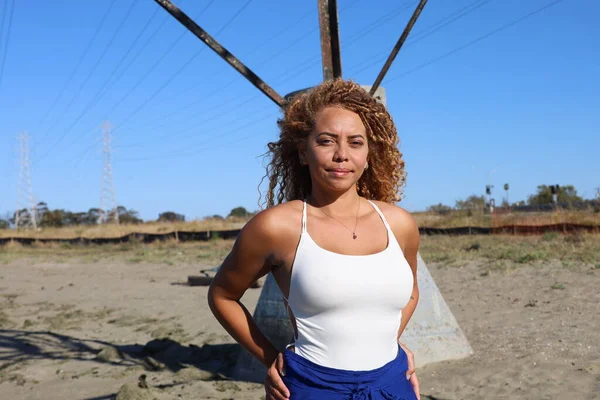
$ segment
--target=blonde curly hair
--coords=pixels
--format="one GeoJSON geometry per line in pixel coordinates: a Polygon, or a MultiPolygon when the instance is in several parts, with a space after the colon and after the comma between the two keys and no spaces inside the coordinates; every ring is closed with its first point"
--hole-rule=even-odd
{"type": "Polygon", "coordinates": [[[358,194],[368,199],[394,203],[401,200],[406,179],[405,163],[397,146],[399,142],[396,128],[391,116],[383,105],[379,103],[359,85],[352,81],[338,79],[327,81],[311,89],[292,98],[289,104],[283,109],[283,117],[277,121],[280,132],[278,141],[268,143],[268,151],[264,154],[271,159],[266,168],[266,174],[263,179],[268,178],[269,185],[265,198],[267,208],[283,202],[304,198],[310,194],[312,185],[309,169],[300,162],[298,148],[305,145],[307,138],[314,128],[316,116],[323,108],[331,106],[339,107],[358,114],[366,129],[369,149],[368,159],[372,160],[357,183],[358,194]]]}

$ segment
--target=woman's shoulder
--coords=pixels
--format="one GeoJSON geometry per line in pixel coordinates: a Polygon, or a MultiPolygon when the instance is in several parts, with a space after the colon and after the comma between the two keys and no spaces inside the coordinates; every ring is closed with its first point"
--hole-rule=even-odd
{"type": "Polygon", "coordinates": [[[259,212],[246,224],[242,230],[242,234],[249,235],[262,239],[267,238],[271,239],[284,238],[290,234],[298,236],[301,231],[301,222],[303,206],[303,202],[299,200],[295,200],[277,205],[266,209],[259,212]]]}
{"type": "Polygon", "coordinates": [[[381,201],[372,200],[373,203],[375,203],[384,215],[390,226],[402,226],[408,229],[413,229],[417,228],[417,224],[415,218],[408,211],[401,207],[397,205],[381,201]]]}
{"type": "Polygon", "coordinates": [[[414,217],[405,209],[397,205],[381,201],[373,201],[382,212],[395,235],[403,248],[404,249],[406,245],[416,241],[418,242],[419,232],[417,223],[414,217]]]}

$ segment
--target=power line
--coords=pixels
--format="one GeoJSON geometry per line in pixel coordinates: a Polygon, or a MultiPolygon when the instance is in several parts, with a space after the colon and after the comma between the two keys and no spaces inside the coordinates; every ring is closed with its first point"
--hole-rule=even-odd
{"type": "MultiPolygon", "coordinates": [[[[203,47],[193,55],[173,74],[148,98],[131,113],[127,116],[123,122],[113,129],[115,131],[125,125],[129,119],[139,112],[146,104],[154,98],[174,79],[188,66],[206,49],[203,47]]],[[[107,116],[132,92],[166,56],[174,47],[174,46],[188,31],[184,31],[177,39],[176,41],[153,66],[136,84],[128,93],[124,96],[107,112],[107,116]]],[[[250,4],[254,0],[248,0],[220,29],[215,35],[218,35],[231,25],[231,24],[250,4]]],[[[202,10],[199,16],[203,14],[214,1],[213,0],[202,10]]],[[[71,144],[75,142],[74,140],[71,144]]]]}
{"type": "MultiPolygon", "coordinates": [[[[131,52],[137,43],[156,15],[159,10],[157,8],[140,32],[134,41],[109,75],[109,77],[105,80],[103,84],[93,97],[86,105],[76,118],[62,134],[62,137],[66,136],[89,110],[95,106],[101,97],[105,95],[107,91],[102,92],[123,62],[131,52]]],[[[129,11],[131,11],[138,0],[134,0],[129,11]]],[[[126,19],[122,21],[124,23],[126,19]]]]}
{"type": "MultiPolygon", "coordinates": [[[[222,138],[246,129],[251,126],[259,123],[268,119],[273,118],[278,114],[276,113],[270,112],[241,126],[236,128],[212,137],[193,146],[188,146],[174,150],[174,151],[167,154],[162,154],[154,156],[150,156],[134,158],[127,158],[119,160],[124,162],[137,161],[144,161],[160,159],[165,159],[173,157],[180,157],[193,156],[198,154],[198,148],[206,150],[214,150],[214,148],[206,149],[206,145],[218,138],[222,138]]],[[[254,133],[243,138],[237,140],[245,139],[256,136],[254,133]]]]}
{"type": "MultiPolygon", "coordinates": [[[[9,12],[9,17],[7,31],[7,35],[3,50],[2,61],[0,65],[0,88],[1,86],[3,77],[5,62],[6,62],[7,54],[10,38],[12,24],[15,5],[15,0],[13,0],[10,13],[9,12]]],[[[6,2],[4,8],[6,10],[6,2]]],[[[1,40],[1,34],[0,37],[1,40]]]]}
{"type": "MultiPolygon", "coordinates": [[[[313,14],[314,11],[310,10],[298,17],[294,23],[288,25],[283,29],[273,34],[266,39],[260,41],[260,43],[255,47],[241,54],[253,54],[263,47],[275,38],[279,38],[290,31],[294,27],[300,23],[309,16],[313,14]]],[[[277,55],[279,55],[291,49],[292,45],[288,44],[287,46],[272,56],[258,64],[257,67],[263,66],[277,55]]],[[[196,85],[190,86],[177,94],[177,96],[184,94],[197,89],[206,83],[202,81],[196,85]]],[[[355,0],[345,5],[347,6],[340,8],[340,15],[355,5],[361,0],[355,0]]],[[[307,33],[296,39],[294,42],[300,41],[308,36],[308,34],[320,29],[317,27],[312,29],[307,33]]],[[[225,69],[220,68],[220,72],[210,75],[214,78],[225,73],[225,69]]],[[[229,86],[237,81],[237,79],[232,79],[220,89],[222,89],[229,86]]],[[[211,96],[203,96],[204,101],[211,96]]],[[[163,101],[168,103],[168,100],[163,101]]]]}
{"type": "MultiPolygon", "coordinates": [[[[367,34],[373,31],[375,27],[381,26],[381,24],[392,20],[396,16],[407,10],[409,10],[413,4],[417,3],[417,1],[411,0],[400,5],[361,29],[353,34],[348,39],[343,41],[344,47],[346,49],[350,47],[367,34]]],[[[316,56],[309,58],[298,64],[292,69],[287,70],[273,78],[275,82],[284,82],[289,79],[299,75],[313,67],[314,63],[318,62],[321,56],[320,54],[316,55],[316,56]]]]}
{"type": "MultiPolygon", "coordinates": [[[[54,108],[79,69],[83,61],[91,48],[94,41],[104,24],[116,0],[112,0],[107,10],[103,16],[92,37],[89,41],[75,68],[72,72],[67,81],[58,94],[50,107],[38,123],[38,126],[42,124],[45,120],[49,114],[54,108]]],[[[42,138],[43,141],[49,133],[47,132],[42,138]]]]}
{"type": "MultiPolygon", "coordinates": [[[[184,36],[189,32],[183,31],[179,37],[171,44],[167,50],[152,66],[134,85],[131,89],[122,96],[105,115],[103,119],[107,119],[109,115],[121,105],[123,101],[127,99],[135,90],[166,57],[175,47],[184,36]]],[[[205,8],[199,13],[198,17],[202,15],[210,6],[215,0],[211,0],[205,8]]],[[[71,145],[77,141],[77,140],[85,135],[91,131],[85,131],[87,132],[75,138],[71,143],[71,145]]]]}
{"type": "MultiPolygon", "coordinates": [[[[147,99],[139,106],[118,125],[116,129],[120,128],[124,125],[135,115],[153,99],[174,79],[202,53],[205,49],[204,45],[194,54],[188,59],[186,63],[181,66],[177,71],[168,78],[166,82],[147,99]]],[[[230,26],[233,21],[248,7],[253,0],[248,0],[214,35],[217,36],[230,26]]]]}
{"type": "MultiPolygon", "coordinates": [[[[62,118],[70,109],[81,92],[85,86],[89,81],[112,45],[118,34],[123,27],[126,21],[132,12],[134,7],[139,0],[133,0],[130,6],[113,35],[105,47],[98,60],[94,65],[83,82],[79,87],[75,94],[55,124],[47,131],[46,135],[56,127],[62,118]]],[[[48,153],[56,147],[64,138],[68,134],[68,130],[63,132],[63,133],[51,148],[51,149],[48,153]]],[[[41,157],[42,159],[45,155],[41,157]]]]}
{"type": "MultiPolygon", "coordinates": [[[[169,113],[142,125],[141,127],[152,125],[159,121],[180,113],[193,106],[211,97],[237,81],[237,79],[232,79],[232,80],[207,95],[195,100],[192,102],[169,113]]],[[[376,24],[383,19],[389,19],[390,15],[394,16],[410,8],[411,5],[415,3],[415,1],[411,0],[398,7],[377,20],[371,23],[367,28],[369,28],[376,24]]],[[[297,38],[293,43],[289,44],[283,49],[261,62],[258,66],[264,65],[275,57],[283,53],[293,47],[293,44],[305,38],[311,33],[319,29],[317,27],[297,38]]],[[[341,13],[346,11],[356,4],[359,0],[355,0],[339,11],[341,13]]],[[[354,42],[359,37],[364,30],[358,32],[358,35],[351,41],[354,42]]],[[[144,143],[140,143],[142,142],[124,147],[135,147],[144,143]]],[[[196,127],[194,127],[183,129],[181,132],[186,132],[196,127]]],[[[189,89],[185,89],[184,91],[177,94],[180,95],[191,90],[189,89]]],[[[232,99],[228,99],[224,104],[228,104],[232,107],[229,103],[231,103],[232,99]]],[[[305,13],[299,20],[307,16],[311,13],[305,13]]],[[[246,101],[236,107],[247,104],[250,101],[246,101]]],[[[256,95],[249,100],[258,98],[260,96],[256,95]]],[[[254,49],[249,52],[253,52],[257,49],[254,49]]],[[[277,35],[276,35],[266,40],[269,40],[277,35]]],[[[215,107],[211,107],[213,110],[215,107]]],[[[198,87],[196,86],[191,89],[198,87]]],[[[173,134],[170,135],[172,138],[173,134]]]]}
{"type": "MultiPolygon", "coordinates": [[[[416,34],[422,36],[419,40],[434,33],[436,31],[458,19],[457,18],[447,21],[452,17],[458,14],[461,16],[465,15],[464,10],[474,5],[474,7],[466,11],[470,12],[492,0],[477,0],[441,19],[431,26],[416,34]],[[440,26],[444,21],[445,23],[440,26]],[[434,30],[431,28],[437,28],[434,30]]],[[[351,36],[352,40],[347,44],[349,45],[356,42],[360,38],[364,37],[364,34],[372,31],[374,26],[377,26],[380,21],[389,21],[391,16],[397,15],[410,8],[414,1],[410,1],[401,5],[392,11],[387,13],[360,30],[356,32],[351,36]]],[[[212,117],[208,119],[203,119],[203,123],[215,119],[219,116],[229,112],[228,110],[232,108],[238,108],[259,97],[255,96],[234,106],[230,105],[230,100],[222,104],[228,108],[225,112],[212,117]]],[[[171,132],[167,135],[162,135],[155,139],[173,138],[176,137],[180,138],[187,137],[179,134],[196,129],[195,125],[176,132],[171,132]]],[[[186,109],[204,99],[205,101],[206,95],[202,99],[196,100],[192,103],[186,106],[152,121],[153,125],[160,120],[178,113],[184,109],[186,109]]],[[[129,145],[121,146],[116,146],[123,148],[138,147],[148,142],[138,142],[129,145]]],[[[212,92],[209,96],[223,89],[221,88],[212,92]]],[[[236,81],[233,79],[227,86],[236,81]]],[[[210,108],[212,109],[217,108],[218,106],[210,108]]],[[[292,74],[288,79],[294,76],[292,74]]]]}
{"type": "Polygon", "coordinates": [[[481,36],[435,58],[392,78],[385,82],[389,83],[404,77],[421,69],[445,58],[469,47],[486,39],[519,23],[551,7],[565,0],[556,0],[531,12],[519,18],[501,26],[481,36]]]}
{"type": "Polygon", "coordinates": [[[104,96],[109,90],[104,90],[113,77],[116,73],[119,68],[123,63],[132,51],[135,46],[148,28],[160,9],[156,8],[156,9],[132,43],[128,49],[120,60],[110,73],[108,77],[92,99],[84,109],[83,114],[84,114],[104,96]]]}
{"type": "MultiPolygon", "coordinates": [[[[166,15],[162,22],[156,29],[148,38],[135,55],[135,56],[131,58],[128,64],[122,69],[117,77],[113,81],[109,83],[103,95],[109,91],[112,86],[119,81],[124,75],[124,74],[139,57],[152,40],[158,33],[168,20],[166,15]]],[[[146,74],[143,78],[138,81],[138,85],[164,58],[163,55],[158,61],[146,74]]],[[[172,49],[178,42],[183,36],[184,38],[186,32],[183,32],[181,36],[173,42],[169,48],[172,49]]],[[[121,101],[129,95],[137,86],[137,83],[131,91],[120,99],[121,101]]],[[[204,8],[202,12],[204,12],[215,0],[211,0],[208,5],[204,8]]],[[[78,139],[84,135],[81,135],[73,141],[71,145],[75,143],[78,139]]],[[[92,129],[85,132],[90,133],[96,128],[92,128],[92,129]]],[[[106,113],[105,118],[106,120],[108,113],[106,113]]],[[[160,10],[158,7],[156,11],[160,10]]]]}
{"type": "MultiPolygon", "coordinates": [[[[385,82],[388,83],[405,76],[453,54],[479,42],[493,35],[535,15],[565,0],[556,0],[540,8],[502,26],[461,46],[450,51],[436,58],[418,66],[385,82]]],[[[466,6],[445,17],[423,31],[424,34],[417,38],[415,42],[421,40],[460,18],[490,1],[490,0],[479,1],[473,2],[466,6]],[[473,5],[474,7],[466,11],[464,10],[473,5]]],[[[167,158],[165,154],[160,156],[135,159],[128,159],[131,161],[146,160],[150,159],[167,158]]],[[[182,153],[176,153],[172,155],[182,156],[182,153]]],[[[191,150],[189,146],[182,150],[191,150]]],[[[204,141],[201,145],[205,145],[204,141]]],[[[234,130],[238,131],[239,129],[234,130]]]]}
{"type": "MultiPolygon", "coordinates": [[[[258,98],[260,96],[253,96],[241,102],[232,105],[230,100],[224,102],[205,110],[205,113],[212,110],[222,108],[222,107],[226,109],[223,112],[216,114],[211,115],[210,117],[202,120],[203,123],[209,122],[214,120],[221,116],[231,113],[231,109],[239,109],[249,103],[258,98]]],[[[171,139],[175,138],[179,139],[186,138],[192,135],[179,135],[182,133],[188,132],[194,130],[199,126],[195,125],[167,134],[152,138],[154,140],[171,139]]],[[[139,142],[127,145],[117,146],[119,148],[127,148],[138,147],[148,143],[146,142],[139,142]]]]}
{"type": "MultiPolygon", "coordinates": [[[[395,16],[409,9],[416,1],[410,1],[403,4],[374,21],[365,27],[356,32],[351,36],[352,40],[347,44],[349,45],[356,42],[358,39],[362,38],[365,33],[372,31],[373,26],[377,26],[382,21],[389,21],[391,16],[395,16]]],[[[214,115],[207,119],[203,119],[202,122],[207,122],[213,120],[222,115],[228,113],[230,109],[238,109],[260,96],[256,95],[238,104],[231,105],[231,99],[222,104],[228,108],[222,113],[214,115]]],[[[181,133],[190,132],[198,127],[194,125],[166,135],[162,135],[152,139],[159,140],[168,138],[172,139],[176,137],[180,139],[191,135],[181,135],[181,133]]],[[[161,120],[173,115],[177,114],[193,105],[194,105],[208,97],[205,96],[183,107],[178,108],[177,110],[152,121],[152,125],[161,120]]],[[[492,0],[477,0],[447,16],[443,18],[435,24],[427,29],[431,29],[444,21],[476,3],[482,3],[478,7],[492,0]]],[[[123,148],[140,147],[148,142],[144,141],[123,146],[123,145],[116,147],[123,148]]],[[[210,93],[209,96],[219,91],[224,88],[220,88],[210,93]]],[[[226,86],[230,85],[236,80],[232,80],[226,86]]],[[[212,106],[211,110],[217,107],[212,106]]],[[[144,123],[144,126],[149,125],[144,123]]],[[[288,79],[294,77],[290,76],[288,79]]],[[[432,34],[433,32],[428,33],[432,34]]]]}
{"type": "MultiPolygon", "coordinates": [[[[3,54],[4,40],[4,36],[5,18],[6,20],[8,14],[7,12],[8,0],[5,0],[3,4],[2,14],[0,18],[0,55],[3,54]]],[[[2,62],[3,58],[3,57],[0,56],[0,63],[2,62]]]]}
{"type": "MultiPolygon", "coordinates": [[[[437,32],[443,28],[465,17],[465,16],[478,9],[493,0],[476,0],[442,18],[435,23],[422,30],[415,33],[412,38],[408,39],[405,48],[409,47],[415,44],[437,32]]],[[[357,74],[364,71],[377,64],[387,59],[389,53],[387,50],[376,55],[384,55],[372,61],[372,57],[366,57],[367,61],[353,67],[356,68],[361,65],[366,64],[366,65],[359,69],[352,69],[352,74],[357,74]]]]}

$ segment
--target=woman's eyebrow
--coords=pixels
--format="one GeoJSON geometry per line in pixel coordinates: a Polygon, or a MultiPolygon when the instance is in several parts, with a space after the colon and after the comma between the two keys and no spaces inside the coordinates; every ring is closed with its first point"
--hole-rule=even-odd
{"type": "MultiPolygon", "coordinates": [[[[330,136],[338,139],[339,135],[329,132],[321,132],[317,134],[317,137],[324,135],[330,136]]],[[[356,135],[351,135],[347,137],[350,139],[361,138],[365,139],[365,136],[362,134],[354,134],[356,135]]]]}

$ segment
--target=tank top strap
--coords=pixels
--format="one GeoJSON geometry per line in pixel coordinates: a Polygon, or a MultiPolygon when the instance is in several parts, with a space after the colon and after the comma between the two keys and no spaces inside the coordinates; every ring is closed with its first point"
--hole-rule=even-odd
{"type": "Polygon", "coordinates": [[[307,214],[307,204],[306,199],[304,199],[303,204],[302,224],[302,234],[305,234],[307,230],[306,226],[307,214]]]}
{"type": "Polygon", "coordinates": [[[369,200],[367,200],[373,207],[375,210],[379,215],[383,222],[385,226],[388,231],[393,233],[389,224],[384,215],[377,205],[373,202],[369,200]]]}

